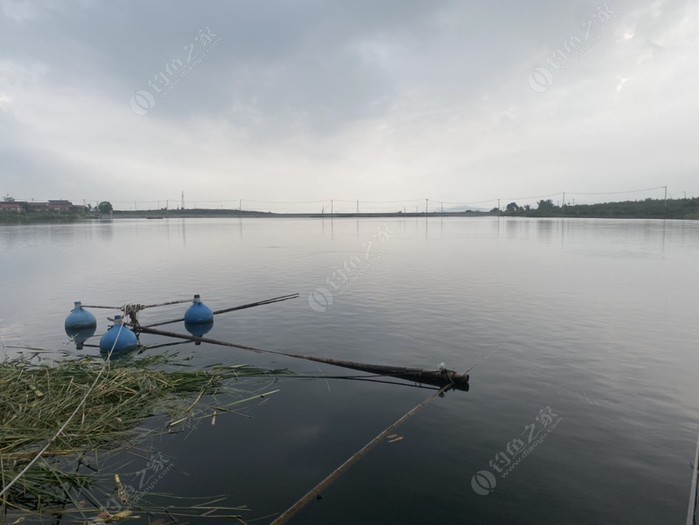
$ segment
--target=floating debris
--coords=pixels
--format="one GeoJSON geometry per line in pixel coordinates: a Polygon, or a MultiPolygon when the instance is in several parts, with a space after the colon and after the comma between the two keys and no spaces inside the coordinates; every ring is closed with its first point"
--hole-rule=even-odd
{"type": "MultiPolygon", "coordinates": [[[[113,491],[102,486],[105,474],[80,467],[86,456],[126,450],[143,443],[143,438],[157,430],[147,430],[140,425],[154,415],[168,416],[179,424],[210,417],[214,407],[205,402],[212,393],[228,393],[232,401],[224,403],[216,402],[216,411],[231,412],[242,405],[275,394],[277,389],[249,395],[243,391],[229,392],[225,382],[244,377],[267,377],[274,373],[242,365],[210,367],[204,370],[184,369],[178,360],[176,370],[171,370],[174,359],[165,355],[115,362],[92,358],[72,359],[54,363],[35,363],[24,357],[0,362],[0,389],[3,393],[0,408],[0,477],[3,481],[0,493],[0,511],[19,519],[27,515],[74,514],[95,516],[105,509],[84,507],[79,503],[81,491],[102,492],[106,502],[113,491]]],[[[112,517],[119,515],[115,508],[112,517]]]]}

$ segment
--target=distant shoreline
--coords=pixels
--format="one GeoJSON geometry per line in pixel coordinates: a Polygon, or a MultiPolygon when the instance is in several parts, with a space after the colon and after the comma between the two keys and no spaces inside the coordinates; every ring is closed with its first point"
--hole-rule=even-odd
{"type": "Polygon", "coordinates": [[[494,208],[488,211],[482,210],[415,212],[400,211],[392,212],[362,213],[281,213],[234,209],[181,208],[177,209],[143,210],[115,210],[108,214],[100,214],[94,209],[87,212],[24,212],[20,213],[5,211],[0,213],[0,223],[9,224],[61,223],[91,220],[130,219],[136,218],[151,219],[180,218],[298,218],[313,219],[372,218],[491,217],[558,218],[634,219],[699,220],[699,197],[686,199],[647,199],[639,201],[625,201],[591,204],[578,204],[558,206],[550,200],[540,201],[535,209],[527,205],[520,207],[514,202],[507,204],[505,208],[494,208]]]}
{"type": "Polygon", "coordinates": [[[637,220],[641,219],[650,220],[699,220],[699,216],[679,217],[640,216],[620,215],[585,215],[587,216],[552,214],[521,215],[507,214],[498,214],[487,212],[471,212],[389,213],[344,213],[324,214],[302,213],[272,213],[254,212],[210,213],[193,211],[189,213],[174,212],[166,214],[143,212],[115,212],[112,216],[92,217],[52,217],[30,218],[21,219],[17,217],[0,216],[0,224],[7,225],[60,224],[66,224],[86,222],[107,222],[131,219],[149,219],[154,220],[177,219],[192,219],[215,218],[242,219],[260,218],[269,219],[361,219],[384,218],[435,218],[454,217],[467,218],[490,217],[535,219],[547,218],[570,219],[624,219],[637,220]]]}

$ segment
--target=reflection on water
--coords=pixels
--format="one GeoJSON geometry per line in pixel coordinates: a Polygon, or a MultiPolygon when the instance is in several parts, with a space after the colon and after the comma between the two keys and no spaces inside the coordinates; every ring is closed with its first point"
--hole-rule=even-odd
{"type": "MultiPolygon", "coordinates": [[[[694,451],[699,398],[696,305],[699,223],[684,221],[423,217],[399,219],[216,219],[120,220],[70,225],[0,226],[0,276],[7,299],[0,307],[1,339],[60,350],[72,348],[61,326],[74,299],[89,304],[157,303],[202,294],[214,310],[298,291],[301,299],[220,315],[208,336],[257,347],[379,364],[465,370],[472,366],[470,391],[449,393],[400,428],[401,441],[381,444],[300,515],[298,523],[408,523],[463,522],[486,523],[676,523],[685,518],[689,473],[686,465],[694,451]],[[337,283],[345,263],[365,260],[369,244],[384,226],[395,233],[395,240],[348,277],[325,310],[312,309],[307,296],[333,276],[337,283]],[[556,429],[504,478],[495,467],[516,456],[516,438],[529,445],[529,436],[520,433],[547,406],[564,419],[556,429]],[[486,496],[473,491],[472,476],[487,469],[497,482],[486,496]]],[[[429,394],[419,389],[352,381],[278,378],[279,394],[246,418],[219,416],[215,426],[205,422],[185,437],[168,438],[159,445],[175,467],[159,482],[158,491],[192,495],[228,494],[231,504],[250,504],[249,520],[282,511],[394,420],[429,394]]],[[[284,358],[202,344],[177,346],[192,366],[243,363],[318,376],[317,366],[284,358]]],[[[182,304],[142,313],[142,323],[181,316],[182,304]]],[[[107,328],[107,310],[98,313],[98,336],[107,328]]],[[[332,376],[346,373],[321,364],[320,373],[332,376]]],[[[144,335],[144,344],[157,345],[168,341],[144,335]]]]}

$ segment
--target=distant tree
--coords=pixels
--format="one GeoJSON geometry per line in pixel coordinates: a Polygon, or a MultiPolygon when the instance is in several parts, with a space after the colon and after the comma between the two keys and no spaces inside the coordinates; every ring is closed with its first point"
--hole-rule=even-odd
{"type": "Polygon", "coordinates": [[[531,206],[528,204],[526,204],[522,209],[523,211],[527,211],[527,212],[531,210],[531,206]]]}
{"type": "Polygon", "coordinates": [[[107,214],[113,211],[113,209],[112,204],[108,201],[101,201],[97,206],[97,208],[100,213],[107,214]]]}
{"type": "Polygon", "coordinates": [[[3,198],[3,201],[6,202],[14,202],[15,200],[16,199],[9,194],[5,194],[3,198]]]}
{"type": "Polygon", "coordinates": [[[550,198],[546,200],[540,200],[538,203],[538,208],[536,209],[543,211],[550,211],[552,210],[556,207],[550,198]]]}
{"type": "Polygon", "coordinates": [[[520,205],[519,207],[516,202],[512,202],[508,204],[507,203],[506,210],[507,212],[512,213],[516,213],[520,211],[521,211],[520,205]]]}
{"type": "Polygon", "coordinates": [[[490,213],[499,213],[500,211],[500,209],[496,207],[495,207],[490,210],[490,213]]]}

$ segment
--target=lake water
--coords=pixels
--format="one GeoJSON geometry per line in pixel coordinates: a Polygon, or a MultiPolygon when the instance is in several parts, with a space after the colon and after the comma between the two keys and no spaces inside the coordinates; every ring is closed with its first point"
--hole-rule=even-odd
{"type": "MultiPolygon", "coordinates": [[[[292,521],[303,524],[508,523],[512,524],[609,523],[652,524],[685,522],[699,418],[699,305],[699,221],[437,218],[392,219],[208,219],[128,220],[61,225],[0,226],[1,340],[5,344],[72,350],[62,324],[75,299],[90,304],[154,303],[200,295],[214,310],[298,291],[299,299],[218,316],[210,337],[268,349],[380,364],[471,370],[471,391],[446,393],[398,429],[402,441],[381,443],[292,521]]],[[[226,505],[248,504],[247,522],[268,523],[393,421],[431,394],[431,390],[356,381],[289,378],[270,386],[282,390],[244,416],[220,415],[215,426],[203,421],[189,433],[163,437],[156,445],[172,467],[158,482],[156,491],[191,496],[227,495],[226,505]]],[[[344,369],[204,344],[179,347],[195,366],[244,363],[314,375],[348,374],[344,369]]],[[[141,322],[177,316],[187,305],[143,312],[141,322]]],[[[95,309],[101,333],[113,311],[95,309]]],[[[267,385],[257,380],[240,383],[250,391],[267,385]]],[[[161,339],[143,335],[142,342],[155,343],[161,339]]]]}

